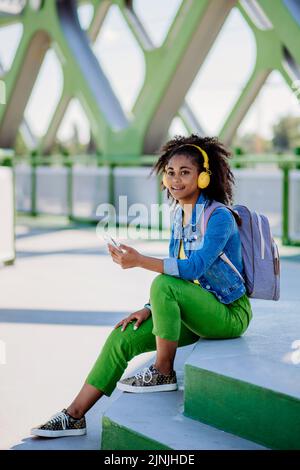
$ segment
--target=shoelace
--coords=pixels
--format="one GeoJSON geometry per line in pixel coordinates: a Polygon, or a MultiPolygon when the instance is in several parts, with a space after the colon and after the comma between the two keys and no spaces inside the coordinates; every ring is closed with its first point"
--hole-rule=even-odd
{"type": "Polygon", "coordinates": [[[65,430],[67,426],[69,423],[69,417],[63,412],[59,412],[54,415],[53,415],[49,421],[49,424],[55,424],[59,422],[60,420],[63,429],[65,430]]]}
{"type": "Polygon", "coordinates": [[[151,372],[150,368],[147,367],[143,369],[142,372],[135,374],[135,378],[137,379],[142,378],[144,383],[148,383],[151,382],[152,378],[152,370],[151,372]],[[145,378],[147,374],[150,375],[150,380],[146,381],[145,378]]]}

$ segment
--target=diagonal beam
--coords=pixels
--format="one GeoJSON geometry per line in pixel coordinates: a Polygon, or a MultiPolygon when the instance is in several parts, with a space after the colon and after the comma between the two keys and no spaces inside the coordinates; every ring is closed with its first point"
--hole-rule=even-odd
{"type": "Polygon", "coordinates": [[[49,153],[55,142],[56,137],[58,130],[72,98],[67,92],[63,92],[58,104],[53,115],[50,123],[46,133],[39,143],[39,151],[41,154],[45,154],[49,153]]]}
{"type": "Polygon", "coordinates": [[[287,48],[293,56],[297,63],[300,64],[300,49],[299,45],[300,27],[300,7],[299,0],[294,0],[275,2],[270,2],[270,0],[257,0],[259,4],[266,14],[272,23],[277,36],[279,39],[287,48]]]}
{"type": "Polygon", "coordinates": [[[190,0],[182,3],[163,45],[160,49],[149,53],[149,59],[148,63],[149,69],[144,86],[134,108],[134,114],[144,127],[144,153],[150,153],[156,150],[163,140],[173,118],[179,109],[192,82],[204,61],[227,16],[236,2],[232,0],[190,0]],[[159,80],[156,79],[159,70],[159,80]]]}
{"type": "Polygon", "coordinates": [[[244,88],[242,93],[236,102],[225,123],[220,133],[220,136],[224,143],[228,145],[230,144],[238,128],[254,101],[265,82],[267,78],[271,72],[271,69],[259,70],[255,69],[244,88]]]}
{"type": "Polygon", "coordinates": [[[21,15],[6,14],[0,13],[0,27],[7,26],[17,23],[21,21],[21,15]]]}
{"type": "MultiPolygon", "coordinates": [[[[156,48],[151,38],[148,34],[143,24],[138,17],[135,12],[133,8],[133,0],[126,0],[122,8],[123,15],[128,25],[131,30],[144,53],[147,57],[147,52],[155,49],[156,48]]],[[[196,132],[204,136],[204,131],[188,103],[184,101],[180,109],[177,113],[182,120],[189,131],[190,132],[196,132]]]]}
{"type": "MultiPolygon", "coordinates": [[[[68,68],[63,69],[65,84],[67,81],[68,86],[65,85],[63,92],[49,125],[47,130],[40,140],[39,147],[39,151],[43,154],[49,153],[55,142],[56,136],[62,121],[65,113],[72,98],[76,93],[75,87],[72,84],[72,80],[68,68]]],[[[111,4],[109,0],[102,0],[99,4],[99,0],[92,0],[92,4],[94,9],[93,16],[91,23],[87,31],[87,34],[93,44],[97,38],[98,34],[106,16],[111,4]]],[[[88,3],[84,1],[83,3],[88,3]]]]}
{"type": "MultiPolygon", "coordinates": [[[[20,132],[24,143],[28,149],[32,149],[36,148],[37,142],[37,140],[25,118],[24,118],[20,126],[20,132]]],[[[3,67],[1,61],[0,64],[0,77],[4,77],[5,71],[3,67]]]]}
{"type": "Polygon", "coordinates": [[[73,0],[62,0],[57,3],[57,10],[65,49],[68,49],[69,58],[72,56],[73,67],[77,69],[81,76],[85,85],[87,85],[100,112],[105,115],[106,120],[112,129],[117,131],[127,127],[128,123],[127,119],[109,83],[89,45],[88,39],[80,26],[77,14],[76,2],[73,0]]]}
{"type": "Polygon", "coordinates": [[[90,3],[93,5],[94,11],[93,17],[90,25],[88,29],[87,33],[92,42],[95,42],[96,39],[103,23],[107,13],[111,5],[111,4],[110,0],[103,0],[99,2],[99,0],[92,0],[90,3]]]}
{"type": "Polygon", "coordinates": [[[257,55],[255,67],[248,81],[226,120],[220,133],[222,140],[229,146],[239,126],[243,120],[269,75],[275,69],[279,70],[290,87],[292,87],[292,76],[294,71],[294,80],[300,73],[300,69],[288,52],[284,48],[277,34],[276,30],[272,29],[260,30],[253,24],[246,9],[242,5],[239,8],[246,21],[252,29],[255,37],[257,48],[257,55]],[[285,60],[290,68],[290,74],[284,69],[283,64],[285,60]]]}
{"type": "Polygon", "coordinates": [[[196,133],[200,135],[201,136],[205,136],[206,134],[205,130],[201,125],[198,120],[193,111],[187,102],[184,102],[179,111],[178,116],[180,117],[188,131],[191,133],[196,133]]]}
{"type": "Polygon", "coordinates": [[[23,119],[24,111],[32,90],[33,85],[36,79],[45,55],[50,45],[50,36],[44,31],[39,31],[34,34],[22,40],[17,51],[11,70],[7,73],[5,77],[7,92],[7,103],[3,112],[0,108],[0,147],[8,148],[13,146],[16,135],[23,119]]]}
{"type": "Polygon", "coordinates": [[[144,54],[149,50],[155,49],[155,46],[151,38],[148,34],[143,24],[138,17],[135,12],[133,8],[133,0],[126,0],[121,6],[121,10],[123,14],[124,18],[140,47],[143,50],[144,54]]]}
{"type": "Polygon", "coordinates": [[[28,6],[23,21],[24,31],[22,40],[11,69],[7,75],[7,105],[0,117],[0,145],[12,146],[26,105],[46,51],[50,47],[51,37],[55,38],[54,48],[59,51],[59,57],[71,78],[75,94],[81,102],[90,120],[92,132],[99,148],[106,142],[108,129],[117,132],[127,127],[128,121],[108,81],[90,47],[89,42],[78,21],[76,5],[75,0],[57,0],[57,2],[44,2],[44,8],[36,13],[36,21],[33,21],[33,13],[28,6]]]}
{"type": "Polygon", "coordinates": [[[292,81],[291,84],[292,89],[293,87],[293,82],[297,80],[300,80],[300,65],[296,63],[296,62],[290,53],[285,47],[283,50],[283,55],[284,57],[282,62],[283,68],[287,70],[288,75],[292,81]]]}

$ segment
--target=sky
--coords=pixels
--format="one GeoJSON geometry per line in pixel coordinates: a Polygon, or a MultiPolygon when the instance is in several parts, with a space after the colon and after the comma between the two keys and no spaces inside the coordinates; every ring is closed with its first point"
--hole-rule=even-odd
{"type": "MultiPolygon", "coordinates": [[[[220,131],[223,121],[241,92],[254,65],[256,54],[254,37],[242,16],[237,9],[233,9],[226,21],[206,60],[192,84],[186,96],[186,100],[191,107],[207,134],[214,135],[220,131]]],[[[110,9],[95,43],[93,47],[94,52],[107,76],[125,112],[130,113],[143,83],[144,75],[144,57],[119,11],[117,6],[113,5],[110,9]]],[[[239,129],[239,135],[255,132],[269,139],[272,134],[272,126],[285,114],[300,116],[300,104],[295,95],[288,87],[279,73],[273,71],[245,118],[239,129]]],[[[46,55],[25,112],[26,119],[37,136],[42,136],[46,131],[62,91],[63,79],[61,67],[55,51],[50,50],[46,55]]],[[[134,0],[134,7],[156,47],[161,44],[182,0],[134,0]]],[[[58,136],[61,141],[72,136],[74,123],[78,124],[80,141],[85,142],[89,139],[89,123],[79,103],[75,98],[71,103],[59,130],[58,136]]],[[[13,25],[9,27],[0,28],[0,61],[5,69],[9,69],[22,34],[22,26],[13,25]]],[[[79,7],[79,16],[82,27],[87,28],[92,16],[92,6],[87,5],[79,7]]],[[[180,120],[175,118],[170,129],[170,134],[183,133],[184,129],[180,120]]]]}

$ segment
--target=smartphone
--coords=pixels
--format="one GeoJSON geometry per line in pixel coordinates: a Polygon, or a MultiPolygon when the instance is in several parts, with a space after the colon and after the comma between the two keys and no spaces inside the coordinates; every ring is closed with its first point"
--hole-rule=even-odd
{"type": "Polygon", "coordinates": [[[106,243],[110,243],[111,244],[121,251],[120,244],[120,243],[111,237],[111,236],[107,234],[105,235],[104,236],[104,241],[105,239],[106,243]]]}

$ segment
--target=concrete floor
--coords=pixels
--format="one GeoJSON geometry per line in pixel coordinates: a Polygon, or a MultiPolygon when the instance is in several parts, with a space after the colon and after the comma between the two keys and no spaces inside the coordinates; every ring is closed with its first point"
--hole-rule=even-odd
{"type": "MultiPolygon", "coordinates": [[[[75,227],[66,229],[63,225],[52,228],[42,219],[33,220],[22,218],[17,221],[17,260],[14,266],[0,268],[0,344],[6,355],[0,362],[0,449],[100,449],[100,422],[102,414],[121,392],[115,390],[111,397],[104,397],[87,413],[88,433],[85,437],[52,439],[31,438],[29,434],[31,427],[46,420],[52,415],[68,405],[80,388],[112,328],[118,321],[139,308],[148,300],[151,281],[157,274],[137,268],[123,270],[111,260],[103,243],[97,236],[94,227],[75,227]]],[[[287,257],[282,260],[282,301],[285,308],[292,302],[299,302],[300,249],[284,249],[280,252],[287,257]]],[[[151,256],[164,257],[168,251],[168,241],[147,241],[127,241],[142,252],[151,256]]],[[[156,354],[151,352],[140,355],[131,361],[123,375],[139,370],[156,354]]],[[[266,304],[269,309],[272,303],[266,304]]]]}
{"type": "MultiPolygon", "coordinates": [[[[112,261],[102,240],[98,238],[94,227],[77,229],[49,228],[43,219],[41,228],[37,220],[24,220],[17,225],[17,260],[14,266],[0,268],[0,324],[0,339],[5,348],[5,364],[0,365],[0,449],[100,449],[100,415],[120,393],[117,389],[110,398],[103,396],[87,415],[88,425],[88,436],[78,438],[42,439],[29,437],[30,428],[44,421],[70,403],[80,388],[112,328],[118,321],[142,307],[149,298],[149,289],[155,273],[139,269],[123,270],[112,261]]],[[[163,256],[167,247],[166,242],[157,241],[152,243],[134,242],[135,246],[145,253],[163,256]]],[[[124,375],[141,368],[156,352],[142,354],[131,361],[124,375]]]]}

